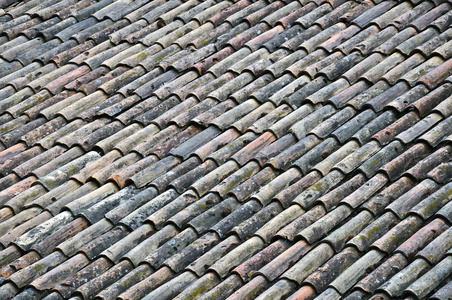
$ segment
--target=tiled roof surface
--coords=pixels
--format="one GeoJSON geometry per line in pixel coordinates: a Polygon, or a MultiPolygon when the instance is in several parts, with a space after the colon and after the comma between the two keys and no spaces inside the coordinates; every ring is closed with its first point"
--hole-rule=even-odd
{"type": "Polygon", "coordinates": [[[24,299],[286,299],[452,299],[452,1],[355,1],[333,0],[296,1],[64,0],[0,1],[0,298],[24,299]]]}

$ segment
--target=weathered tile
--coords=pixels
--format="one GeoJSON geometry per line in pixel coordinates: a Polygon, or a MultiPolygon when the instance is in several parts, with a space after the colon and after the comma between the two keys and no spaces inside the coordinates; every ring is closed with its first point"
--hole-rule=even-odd
{"type": "Polygon", "coordinates": [[[305,278],[318,269],[321,265],[332,257],[334,253],[332,248],[326,243],[322,243],[310,251],[305,255],[288,270],[282,274],[282,278],[286,278],[290,280],[294,280],[301,283],[305,278]]]}
{"type": "Polygon", "coordinates": [[[439,47],[442,47],[450,38],[451,33],[452,35],[452,30],[449,29],[437,36],[429,40],[416,48],[416,51],[419,51],[425,55],[428,56],[439,47]]]}
{"type": "MultiPolygon", "coordinates": [[[[449,76],[451,75],[451,71],[450,71],[452,63],[452,62],[451,58],[443,63],[420,78],[419,78],[418,82],[424,84],[431,89],[435,88],[438,85],[445,79],[449,76]]],[[[450,54],[448,55],[444,54],[446,55],[442,55],[446,59],[451,57],[452,55],[450,54]]],[[[450,45],[446,44],[447,45],[450,47],[450,45]]]]}
{"type": "Polygon", "coordinates": [[[382,170],[389,176],[390,180],[394,180],[400,177],[402,174],[404,172],[416,163],[421,160],[428,155],[428,151],[426,145],[422,144],[417,144],[410,148],[401,155],[397,157],[390,162],[383,166],[382,170]]]}
{"type": "Polygon", "coordinates": [[[450,8],[450,4],[446,3],[444,3],[426,13],[412,22],[411,22],[409,26],[413,26],[415,28],[419,31],[423,30],[434,20],[440,16],[446,13],[447,13],[450,8]]]}
{"type": "Polygon", "coordinates": [[[426,296],[438,286],[446,277],[450,273],[451,265],[451,257],[447,257],[435,266],[420,278],[410,285],[406,290],[410,292],[420,298],[426,296]]]}
{"type": "Polygon", "coordinates": [[[407,108],[413,103],[415,103],[418,99],[422,98],[426,93],[427,95],[428,89],[423,85],[417,85],[417,86],[411,89],[405,93],[400,96],[399,96],[385,106],[387,106],[392,107],[396,109],[400,112],[405,110],[407,108]]]}
{"type": "Polygon", "coordinates": [[[417,232],[413,235],[406,241],[398,247],[395,251],[399,251],[403,253],[406,257],[411,258],[421,249],[427,245],[434,239],[448,228],[445,222],[439,219],[436,219],[431,222],[422,228],[417,232]]]}
{"type": "Polygon", "coordinates": [[[429,195],[436,191],[440,187],[436,183],[429,179],[423,181],[388,205],[387,208],[397,214],[401,219],[405,217],[408,213],[411,208],[412,208],[424,198],[429,195]]]}
{"type": "Polygon", "coordinates": [[[392,141],[395,136],[411,127],[419,121],[419,116],[414,112],[409,112],[399,119],[384,129],[375,134],[373,138],[377,140],[381,145],[385,145],[392,141]]]}
{"type": "Polygon", "coordinates": [[[22,287],[30,283],[35,279],[44,274],[50,269],[57,266],[61,263],[65,261],[66,259],[62,253],[56,251],[50,255],[42,259],[19,271],[13,274],[8,278],[19,287],[22,287]],[[36,266],[40,266],[40,268],[36,268],[36,266]]]}
{"type": "Polygon", "coordinates": [[[400,296],[404,290],[413,282],[425,272],[431,268],[426,261],[422,259],[416,259],[416,260],[396,274],[390,279],[384,283],[382,285],[379,289],[384,291],[392,297],[400,296]]]}
{"type": "Polygon", "coordinates": [[[376,264],[384,257],[384,253],[377,250],[371,250],[364,255],[355,262],[352,266],[348,268],[335,279],[330,285],[343,294],[349,289],[361,278],[365,275],[366,271],[365,270],[371,266],[376,264]]]}
{"type": "Polygon", "coordinates": [[[441,121],[442,117],[439,114],[433,113],[422,119],[413,126],[412,127],[397,135],[395,138],[401,140],[404,144],[408,143],[412,141],[420,135],[425,132],[440,121],[441,121]]]}
{"type": "Polygon", "coordinates": [[[452,286],[452,284],[449,282],[442,287],[434,294],[433,294],[431,299],[435,299],[435,300],[443,298],[450,294],[452,286]]]}
{"type": "Polygon", "coordinates": [[[391,277],[408,264],[407,258],[398,252],[390,257],[368,275],[358,282],[355,286],[369,293],[373,293],[381,284],[387,278],[391,277]]]}
{"type": "Polygon", "coordinates": [[[450,195],[449,195],[451,187],[451,184],[446,184],[440,188],[434,193],[430,195],[410,210],[410,212],[414,213],[420,216],[425,219],[431,216],[435,213],[442,207],[450,201],[450,195]]]}
{"type": "Polygon", "coordinates": [[[394,141],[389,144],[380,150],[366,161],[362,165],[357,168],[365,173],[367,177],[371,177],[382,167],[391,160],[398,156],[404,150],[404,146],[398,141],[394,141]]]}
{"type": "Polygon", "coordinates": [[[395,84],[395,82],[399,80],[402,76],[403,75],[425,61],[425,59],[421,54],[417,53],[414,53],[416,54],[412,55],[407,59],[387,72],[386,74],[382,76],[382,78],[391,84],[395,84]]]}
{"type": "Polygon", "coordinates": [[[207,157],[213,159],[217,164],[221,164],[226,161],[229,157],[253,141],[258,137],[257,135],[251,132],[248,132],[243,135],[237,138],[231,142],[219,149],[214,152],[210,155],[207,157]]]}
{"type": "Polygon", "coordinates": [[[408,238],[419,229],[422,224],[422,222],[420,218],[416,216],[410,216],[403,220],[395,226],[380,238],[372,244],[372,245],[380,250],[388,253],[393,251],[399,246],[408,238]]]}
{"type": "Polygon", "coordinates": [[[439,165],[427,174],[428,177],[433,179],[437,182],[442,183],[446,183],[448,178],[450,178],[451,171],[452,171],[450,162],[446,163],[443,163],[439,165]]]}

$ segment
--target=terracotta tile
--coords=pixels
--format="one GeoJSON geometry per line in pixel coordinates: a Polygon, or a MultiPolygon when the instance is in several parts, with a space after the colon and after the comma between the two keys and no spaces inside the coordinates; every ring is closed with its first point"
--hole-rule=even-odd
{"type": "MultiPolygon", "coordinates": [[[[367,25],[378,16],[381,20],[384,15],[386,19],[385,12],[386,12],[396,5],[396,3],[391,1],[389,2],[382,2],[379,4],[373,7],[371,7],[363,13],[361,14],[352,21],[352,24],[355,24],[362,28],[363,28],[367,25]]],[[[380,22],[376,21],[373,22],[377,24],[381,27],[379,28],[384,27],[380,22]]],[[[392,10],[390,15],[391,17],[392,15],[392,10]]]]}
{"type": "Polygon", "coordinates": [[[404,151],[404,146],[398,141],[394,141],[389,144],[380,150],[374,155],[357,168],[364,172],[368,178],[377,173],[379,169],[383,167],[387,163],[396,157],[404,151]]]}
{"type": "Polygon", "coordinates": [[[180,293],[188,286],[199,278],[191,272],[184,272],[168,282],[163,284],[154,290],[149,294],[143,298],[144,300],[157,299],[154,297],[162,297],[162,299],[170,299],[170,298],[174,299],[175,296],[180,293]]]}
{"type": "Polygon", "coordinates": [[[410,86],[414,86],[421,77],[422,75],[427,74],[431,71],[435,69],[439,66],[445,62],[440,58],[435,56],[423,63],[417,67],[410,71],[400,78],[401,80],[405,80],[410,86]]]}
{"type": "Polygon", "coordinates": [[[6,265],[13,262],[17,259],[21,257],[21,254],[20,249],[15,246],[11,246],[4,249],[2,251],[2,266],[6,265]]]}
{"type": "MultiPolygon", "coordinates": [[[[290,49],[280,49],[281,45],[292,39],[303,32],[304,32],[301,26],[299,25],[295,25],[291,27],[286,29],[276,36],[264,44],[263,45],[269,52],[282,51],[287,51],[290,49]]],[[[290,54],[291,53],[287,52],[285,56],[290,54]]]]}
{"type": "MultiPolygon", "coordinates": [[[[38,93],[33,95],[20,103],[8,108],[6,111],[16,118],[23,114],[23,113],[28,112],[31,110],[42,109],[43,106],[48,105],[48,103],[52,101],[51,95],[47,90],[43,90],[38,93]]],[[[28,116],[32,119],[37,119],[37,113],[31,115],[27,113],[28,116]]],[[[67,92],[65,96],[72,94],[73,93],[67,92]]],[[[14,102],[14,96],[13,99],[14,102]]]]}
{"type": "Polygon", "coordinates": [[[211,191],[219,193],[220,197],[225,197],[229,192],[251,177],[257,173],[260,169],[259,165],[255,162],[250,162],[226,178],[221,182],[211,189],[211,191]]]}
{"type": "MultiPolygon", "coordinates": [[[[90,162],[97,160],[100,156],[96,152],[91,152],[72,160],[64,165],[59,165],[55,166],[56,161],[51,161],[51,162],[36,170],[32,173],[37,173],[42,168],[44,168],[48,165],[52,165],[57,168],[44,176],[40,176],[38,182],[49,190],[50,190],[60,185],[66,181],[69,177],[73,175],[82,169],[90,162]]],[[[65,158],[69,160],[69,156],[65,158]]],[[[69,152],[64,153],[69,155],[69,152]]],[[[64,158],[61,155],[60,158],[64,158]]]]}
{"type": "Polygon", "coordinates": [[[152,138],[152,136],[159,132],[159,128],[154,124],[151,124],[139,130],[130,136],[117,143],[116,142],[115,149],[117,149],[122,152],[120,153],[126,154],[135,147],[139,145],[142,142],[147,139],[152,138]]]}
{"type": "Polygon", "coordinates": [[[30,176],[16,183],[5,189],[0,192],[0,203],[3,205],[8,201],[22,192],[30,188],[31,185],[36,181],[36,177],[32,176],[30,176]]]}
{"type": "Polygon", "coordinates": [[[387,212],[369,225],[347,243],[355,246],[361,251],[367,249],[371,244],[382,236],[392,227],[397,223],[397,218],[393,213],[387,212]]]}
{"type": "Polygon", "coordinates": [[[291,146],[295,144],[296,140],[292,134],[287,134],[273,143],[264,148],[256,154],[254,158],[261,166],[265,165],[270,158],[274,157],[280,153],[286,148],[291,146]]]}
{"type": "MultiPolygon", "coordinates": [[[[294,280],[300,283],[308,276],[313,272],[318,269],[318,267],[328,260],[333,256],[333,251],[331,247],[325,243],[321,243],[305,255],[288,270],[282,274],[282,278],[286,278],[290,280],[294,280]]],[[[288,251],[291,249],[290,247],[288,251]]]]}
{"type": "Polygon", "coordinates": [[[404,218],[408,214],[409,210],[417,204],[424,198],[436,191],[440,187],[436,183],[428,179],[423,181],[408,192],[402,195],[390,204],[386,208],[392,211],[400,217],[398,218],[404,218]]]}
{"type": "Polygon", "coordinates": [[[415,20],[415,21],[411,22],[409,26],[413,26],[415,28],[419,31],[423,30],[433,21],[443,14],[447,13],[450,8],[450,4],[446,3],[443,4],[431,10],[425,14],[415,20]]]}
{"type": "Polygon", "coordinates": [[[315,289],[319,292],[323,291],[327,286],[337,275],[341,273],[349,267],[359,258],[359,254],[356,249],[349,247],[344,250],[336,255],[316,271],[309,276],[305,281],[315,287],[315,289]]]}
{"type": "Polygon", "coordinates": [[[318,74],[321,75],[326,76],[329,80],[333,80],[337,79],[340,75],[342,75],[345,70],[350,69],[357,63],[362,60],[362,56],[358,53],[355,52],[339,60],[324,68],[320,70],[318,74]]]}
{"type": "MultiPolygon", "coordinates": [[[[334,138],[328,138],[311,149],[305,153],[301,153],[302,155],[300,158],[293,162],[294,166],[298,167],[303,174],[307,174],[315,166],[337,150],[339,148],[339,144],[337,142],[334,138]]],[[[315,170],[321,172],[320,169],[325,172],[327,168],[322,168],[322,166],[318,166],[321,168],[315,170]]],[[[324,162],[324,167],[327,167],[328,162],[324,162]]]]}
{"type": "Polygon", "coordinates": [[[446,184],[435,192],[419,203],[409,211],[420,216],[425,219],[431,216],[439,210],[443,206],[448,203],[449,199],[447,193],[450,192],[450,184],[446,184]]]}
{"type": "Polygon", "coordinates": [[[65,297],[69,297],[75,290],[77,288],[82,285],[87,281],[91,280],[96,277],[100,275],[105,271],[111,266],[111,262],[103,258],[95,261],[85,267],[76,273],[74,273],[68,278],[59,284],[55,286],[55,290],[65,297]]]}
{"type": "MultiPolygon", "coordinates": [[[[220,202],[220,197],[216,194],[212,193],[208,193],[208,194],[199,199],[192,203],[184,209],[178,212],[174,215],[169,218],[170,222],[176,225],[180,228],[182,228],[189,222],[193,219],[200,215],[204,218],[203,213],[216,205],[220,202]]],[[[226,203],[231,205],[232,198],[229,199],[231,200],[226,203]]],[[[228,212],[230,210],[224,210],[228,212]]]]}
{"type": "Polygon", "coordinates": [[[178,299],[178,300],[187,298],[188,297],[199,297],[203,295],[212,288],[217,285],[220,281],[216,274],[212,273],[207,273],[199,279],[190,285],[175,298],[173,299],[178,299]]]}
{"type": "Polygon", "coordinates": [[[364,175],[358,174],[351,179],[347,182],[330,191],[330,192],[323,196],[318,199],[318,202],[321,202],[328,211],[334,208],[338,204],[340,200],[344,199],[346,196],[351,194],[362,185],[364,184],[365,180],[364,175]]]}
{"type": "Polygon", "coordinates": [[[428,56],[439,47],[443,47],[445,43],[449,40],[452,33],[452,30],[449,29],[437,36],[431,39],[420,46],[416,47],[416,51],[420,51],[422,53],[426,56],[428,56]]]}
{"type": "Polygon", "coordinates": [[[300,300],[305,299],[307,300],[314,299],[316,295],[314,288],[308,285],[304,285],[306,286],[303,286],[297,291],[287,298],[289,300],[300,300]]]}
{"type": "MultiPolygon", "coordinates": [[[[286,222],[290,221],[290,217],[287,219],[283,219],[289,215],[287,214],[294,213],[294,215],[299,214],[299,211],[293,210],[277,215],[282,212],[282,207],[277,203],[274,202],[259,211],[248,219],[233,227],[230,232],[236,234],[241,238],[245,240],[250,237],[255,233],[264,240],[270,241],[276,232],[275,228],[279,228],[281,226],[286,222]],[[274,224],[276,227],[272,228],[274,224]],[[265,228],[261,228],[263,225],[265,228]],[[268,225],[271,223],[273,225],[268,225]],[[259,230],[260,227],[262,230],[259,230]]],[[[255,205],[256,201],[253,199],[250,203],[250,205],[255,205]]],[[[242,210],[246,210],[248,205],[249,204],[242,206],[242,210]]],[[[227,220],[223,221],[227,223],[227,220]]]]}
{"type": "Polygon", "coordinates": [[[38,243],[34,245],[30,248],[34,250],[38,253],[43,257],[48,255],[54,250],[56,246],[68,239],[69,239],[81,231],[89,226],[88,222],[82,218],[78,218],[73,221],[65,225],[53,233],[48,237],[38,243]]]}
{"type": "Polygon", "coordinates": [[[127,273],[132,269],[130,262],[126,261],[122,261],[122,262],[114,266],[99,276],[92,278],[90,281],[86,280],[85,281],[89,281],[76,289],[77,292],[85,297],[92,297],[96,295],[100,291],[123,276],[127,273]]]}
{"type": "Polygon", "coordinates": [[[247,132],[221,148],[217,150],[207,157],[213,160],[219,165],[223,164],[228,158],[241,149],[250,143],[258,138],[258,136],[252,132],[247,132]]]}
{"type": "Polygon", "coordinates": [[[269,284],[265,279],[265,278],[261,276],[257,276],[243,286],[234,293],[227,298],[230,299],[255,299],[261,292],[267,288],[269,284]]]}
{"type": "Polygon", "coordinates": [[[42,118],[37,119],[29,122],[0,136],[0,140],[6,147],[10,147],[20,140],[22,136],[23,136],[44,124],[46,119],[42,118]]]}
{"type": "Polygon", "coordinates": [[[148,216],[160,209],[179,196],[172,188],[159,195],[157,190],[155,188],[151,187],[139,193],[128,201],[123,201],[122,205],[115,208],[106,214],[106,217],[116,223],[118,222],[130,228],[135,229],[139,226],[141,226],[148,216]]]}
{"type": "Polygon", "coordinates": [[[37,205],[41,205],[45,207],[55,215],[59,213],[63,206],[78,198],[84,196],[98,188],[97,183],[89,182],[84,185],[80,186],[76,181],[70,180],[48,193],[39,198],[35,201],[37,205]],[[63,193],[68,190],[72,193],[63,193]]]}
{"type": "Polygon", "coordinates": [[[427,94],[428,90],[424,85],[418,85],[416,86],[400,96],[396,98],[392,101],[385,106],[387,106],[392,107],[396,109],[400,112],[404,111],[407,107],[421,98],[426,94],[427,94]]]}
{"type": "Polygon", "coordinates": [[[124,292],[119,295],[119,298],[124,299],[131,299],[139,297],[140,298],[144,297],[144,296],[164,282],[173,277],[173,274],[169,268],[164,267],[142,280],[137,284],[133,285],[124,292]]]}
{"type": "Polygon", "coordinates": [[[394,26],[400,30],[405,28],[408,24],[417,18],[422,14],[429,10],[433,7],[432,3],[422,2],[422,3],[416,6],[408,11],[401,14],[393,20],[390,24],[390,25],[394,26]]]}
{"type": "Polygon", "coordinates": [[[439,219],[435,219],[427,225],[422,228],[406,241],[398,247],[395,251],[399,251],[403,253],[406,257],[411,258],[421,249],[427,245],[434,239],[449,227],[443,221],[439,219]]]}
{"type": "Polygon", "coordinates": [[[209,269],[215,271],[219,276],[223,278],[232,268],[240,264],[263,248],[264,244],[260,238],[256,237],[252,237],[237,247],[215,262],[209,269]]]}
{"type": "Polygon", "coordinates": [[[243,148],[238,152],[234,154],[231,158],[235,160],[238,164],[243,165],[247,162],[257,153],[266,146],[273,142],[276,138],[272,133],[268,132],[267,132],[243,148]]]}
{"type": "Polygon", "coordinates": [[[160,268],[163,261],[167,258],[182,250],[186,246],[196,239],[196,232],[191,228],[178,232],[175,227],[171,225],[167,225],[149,238],[141,243],[124,256],[128,258],[136,265],[141,262],[144,262],[150,265],[156,269],[160,268]],[[174,248],[170,247],[172,244],[174,248]]]}
{"type": "MultiPolygon", "coordinates": [[[[218,101],[209,97],[208,98],[192,106],[185,111],[178,115],[173,118],[170,123],[174,123],[181,127],[185,127],[194,120],[200,125],[207,125],[206,121],[213,119],[218,115],[218,111],[222,112],[230,105],[235,105],[235,103],[232,103],[230,99],[218,105],[218,101]]],[[[193,97],[190,97],[190,100],[193,100],[193,97]]],[[[172,114],[176,116],[176,113],[172,114]]]]}
{"type": "Polygon", "coordinates": [[[424,158],[428,153],[427,147],[423,144],[416,144],[401,155],[385,165],[382,169],[389,176],[390,180],[394,180],[398,178],[404,172],[416,163],[424,158]]]}
{"type": "Polygon", "coordinates": [[[368,275],[355,285],[355,286],[369,293],[373,293],[381,284],[386,278],[390,278],[394,275],[400,270],[408,264],[408,260],[398,252],[390,257],[368,275]]]}
{"type": "MultiPolygon", "coordinates": [[[[283,10],[287,11],[287,7],[285,7],[284,3],[280,1],[275,1],[277,2],[274,2],[269,5],[265,6],[254,12],[245,17],[244,18],[242,22],[245,21],[250,25],[250,27],[254,26],[260,22],[264,17],[270,27],[275,25],[274,20],[278,14],[279,16],[283,10]]],[[[293,8],[296,5],[292,5],[293,8]]]]}
{"type": "Polygon", "coordinates": [[[288,21],[285,22],[281,19],[286,16],[300,8],[300,3],[294,2],[285,5],[276,11],[265,17],[262,21],[273,27],[278,21],[282,21],[283,26],[290,26],[292,22],[288,21]]]}
{"type": "MultiPolygon", "coordinates": [[[[352,37],[347,40],[342,40],[340,41],[340,45],[334,47],[333,50],[338,50],[347,55],[351,52],[354,47],[367,39],[372,36],[377,34],[379,31],[378,27],[374,25],[373,25],[356,34],[352,37]]],[[[350,27],[348,28],[352,28],[354,27],[350,27]]],[[[346,28],[341,28],[344,29],[346,28]]]]}
{"type": "Polygon", "coordinates": [[[432,295],[432,299],[433,299],[437,300],[442,298],[447,297],[448,293],[449,295],[451,290],[452,284],[449,282],[450,283],[446,284],[442,287],[434,294],[432,295]]]}
{"type": "MultiPolygon", "coordinates": [[[[317,35],[321,32],[321,30],[320,26],[315,25],[293,37],[287,41],[286,41],[279,47],[287,49],[294,51],[299,53],[298,54],[297,56],[303,56],[307,55],[307,51],[300,49],[296,51],[298,47],[299,46],[307,40],[317,35]]],[[[322,36],[318,36],[318,39],[311,41],[317,45],[321,43],[330,36],[326,37],[326,38],[322,36]]]]}
{"type": "Polygon", "coordinates": [[[408,143],[412,141],[420,135],[439,122],[442,118],[441,116],[435,113],[432,113],[420,121],[410,128],[399,134],[395,137],[405,143],[408,143]]]}
{"type": "Polygon", "coordinates": [[[340,292],[342,295],[349,289],[361,278],[366,274],[366,269],[373,268],[373,265],[375,265],[384,257],[384,253],[377,250],[372,250],[367,253],[356,261],[352,266],[347,269],[336,278],[330,285],[340,292]]]}
{"type": "Polygon", "coordinates": [[[452,97],[448,97],[448,98],[442,101],[434,108],[434,112],[438,112],[440,113],[446,118],[452,115],[452,111],[450,108],[450,104],[452,100],[452,97]]]}
{"type": "Polygon", "coordinates": [[[419,297],[423,297],[427,295],[437,287],[439,286],[441,282],[445,279],[450,269],[450,257],[448,257],[443,260],[437,265],[408,287],[407,290],[413,294],[419,297]]]}
{"type": "Polygon", "coordinates": [[[395,82],[399,80],[402,76],[404,74],[408,72],[426,60],[418,53],[416,53],[392,69],[381,78],[385,80],[391,84],[395,84],[395,82]]]}
{"type": "Polygon", "coordinates": [[[409,216],[394,227],[390,230],[383,236],[379,239],[373,243],[373,246],[385,252],[392,252],[395,248],[399,246],[417,230],[423,224],[420,218],[416,216],[409,216]]]}
{"type": "MultiPolygon", "coordinates": [[[[450,70],[451,68],[452,63],[452,59],[449,59],[449,60],[432,70],[428,73],[420,78],[419,78],[418,82],[424,84],[431,89],[435,88],[438,85],[446,78],[452,74],[450,70]]],[[[445,55],[442,57],[449,57],[452,55],[445,55]]]]}
{"type": "MultiPolygon", "coordinates": [[[[96,203],[90,207],[86,207],[82,210],[81,214],[88,220],[92,223],[96,223],[105,215],[109,221],[116,223],[119,216],[118,210],[119,212],[122,208],[122,211],[127,210],[123,207],[137,199],[135,207],[130,208],[129,212],[142,203],[138,201],[140,195],[135,196],[140,190],[136,189],[132,186],[129,186],[116,193],[110,195],[106,194],[104,199],[101,199],[96,203]]],[[[128,208],[131,206],[130,204],[128,208]]]]}
{"type": "Polygon", "coordinates": [[[33,228],[50,219],[53,216],[48,212],[43,212],[32,218],[24,223],[17,226],[13,229],[11,229],[5,234],[1,237],[0,236],[0,241],[4,247],[5,246],[8,245],[12,241],[26,232],[33,228]]]}
{"type": "Polygon", "coordinates": [[[442,32],[446,30],[451,23],[450,19],[451,15],[451,13],[449,12],[447,13],[446,13],[432,22],[433,23],[429,26],[432,26],[436,28],[442,32]]]}
{"type": "MultiPolygon", "coordinates": [[[[291,86],[291,83],[293,83],[293,76],[287,74],[282,76],[274,81],[273,82],[271,76],[265,75],[260,78],[263,80],[259,80],[259,87],[252,83],[243,89],[247,92],[255,91],[249,96],[255,99],[261,103],[265,101],[271,97],[275,98],[275,96],[271,96],[280,89],[286,86],[291,86]],[[249,90],[252,88],[254,90],[249,90]]],[[[250,94],[247,93],[247,95],[242,95],[246,97],[250,94]]],[[[240,100],[242,100],[242,96],[240,94],[240,100]]],[[[292,86],[297,85],[295,82],[292,86]]]]}
{"type": "Polygon", "coordinates": [[[428,176],[429,177],[433,179],[437,182],[442,183],[446,183],[448,177],[449,178],[452,170],[451,167],[451,163],[444,163],[442,164],[441,164],[435,168],[427,174],[428,176]]]}
{"type": "Polygon", "coordinates": [[[35,279],[44,274],[50,269],[57,266],[61,263],[65,261],[66,259],[63,254],[57,252],[53,252],[52,254],[44,258],[17,272],[10,276],[10,280],[16,284],[17,286],[22,287],[30,283],[35,279]],[[36,266],[41,266],[41,268],[36,268],[36,266]]]}
{"type": "Polygon", "coordinates": [[[325,30],[323,31],[319,31],[316,35],[314,31],[314,33],[311,34],[315,34],[314,36],[310,35],[306,36],[306,38],[304,35],[302,42],[297,48],[301,48],[305,50],[309,53],[313,52],[317,47],[328,40],[336,35],[343,30],[347,28],[346,27],[343,23],[338,23],[329,27],[325,30]]]}
{"type": "Polygon", "coordinates": [[[418,115],[414,112],[409,112],[398,120],[389,126],[375,134],[373,138],[377,140],[380,144],[385,145],[389,143],[395,136],[411,127],[419,121],[418,115]]]}
{"type": "MultiPolygon", "coordinates": [[[[21,101],[22,101],[33,95],[33,92],[31,88],[26,87],[26,88],[19,91],[19,92],[15,93],[0,103],[2,109],[6,111],[6,109],[13,107],[21,101]]],[[[6,130],[11,130],[6,128],[5,127],[5,123],[2,127],[2,133],[6,130]]],[[[27,107],[23,110],[25,111],[28,107],[27,107]]],[[[17,118],[19,116],[13,116],[17,118]]],[[[16,109],[18,108],[17,106],[16,109]]]]}
{"type": "Polygon", "coordinates": [[[211,289],[206,293],[202,296],[202,299],[208,300],[212,300],[216,299],[219,295],[225,296],[225,297],[230,295],[231,294],[242,285],[242,281],[241,280],[237,275],[233,274],[233,275],[228,276],[225,280],[216,286],[211,289]]]}
{"type": "Polygon", "coordinates": [[[390,280],[384,283],[379,289],[384,291],[392,297],[394,297],[402,294],[403,291],[413,282],[425,272],[431,268],[426,261],[422,259],[417,259],[390,279],[390,280]]]}
{"type": "Polygon", "coordinates": [[[311,244],[313,244],[323,237],[336,226],[340,222],[342,217],[346,218],[352,212],[351,208],[345,205],[340,205],[331,211],[309,226],[298,233],[297,237],[301,237],[308,241],[311,244]]]}
{"type": "MultiPolygon", "coordinates": [[[[28,162],[32,158],[42,153],[44,151],[39,147],[33,147],[23,151],[14,151],[14,150],[9,153],[5,153],[1,159],[0,166],[0,172],[2,175],[6,175],[10,174],[12,170],[16,167],[28,162]],[[11,158],[10,154],[14,154],[11,158]]],[[[11,147],[2,152],[6,152],[7,150],[13,148],[11,147]]],[[[22,178],[29,174],[23,174],[22,178]]],[[[15,182],[17,182],[19,178],[16,178],[15,182]]],[[[6,180],[5,183],[6,185],[6,180]]]]}
{"type": "MultiPolygon", "coordinates": [[[[206,270],[221,257],[227,253],[228,253],[238,245],[239,245],[239,239],[234,235],[233,235],[226,238],[204,254],[198,258],[185,269],[192,271],[199,276],[205,273],[206,270]]],[[[226,280],[223,282],[227,282],[227,278],[226,280]]],[[[240,281],[241,282],[240,278],[238,278],[240,281]]]]}
{"type": "MultiPolygon", "coordinates": [[[[299,139],[303,139],[303,138],[308,136],[308,134],[323,122],[336,113],[336,110],[330,105],[326,105],[322,107],[319,105],[317,110],[313,111],[311,107],[310,107],[304,107],[308,109],[302,109],[303,107],[295,111],[296,112],[300,111],[300,113],[304,112],[305,114],[304,116],[300,116],[301,120],[292,125],[289,130],[293,134],[299,139]],[[308,114],[306,117],[306,112],[308,114]],[[309,108],[311,108],[310,112],[309,108]]],[[[272,129],[273,126],[269,128],[272,129]]],[[[291,115],[287,116],[290,117],[291,115]]],[[[278,123],[274,124],[277,125],[278,123]]]]}
{"type": "Polygon", "coordinates": [[[42,210],[38,208],[23,209],[15,214],[13,208],[6,207],[2,209],[2,224],[0,228],[0,236],[7,234],[11,230],[30,220],[40,214],[42,210]]]}
{"type": "Polygon", "coordinates": [[[426,260],[433,265],[437,264],[444,256],[447,251],[451,246],[451,230],[452,229],[448,228],[432,241],[421,250],[417,253],[417,257],[421,257],[426,260]]]}
{"type": "Polygon", "coordinates": [[[342,43],[347,39],[352,38],[355,34],[359,32],[360,28],[354,25],[352,25],[339,32],[321,44],[317,47],[324,49],[329,52],[331,53],[333,49],[340,45],[342,43]]]}

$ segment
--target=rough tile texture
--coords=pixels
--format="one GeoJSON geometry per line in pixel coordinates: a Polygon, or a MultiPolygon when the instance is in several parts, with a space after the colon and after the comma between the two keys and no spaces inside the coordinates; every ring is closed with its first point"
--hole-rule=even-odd
{"type": "Polygon", "coordinates": [[[298,1],[62,0],[0,1],[0,299],[280,299],[447,299],[452,297],[452,96],[452,1],[388,1],[302,0],[298,1]]]}

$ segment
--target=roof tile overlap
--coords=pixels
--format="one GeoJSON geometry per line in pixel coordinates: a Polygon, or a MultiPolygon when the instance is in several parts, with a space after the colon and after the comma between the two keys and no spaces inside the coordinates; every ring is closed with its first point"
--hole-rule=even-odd
{"type": "Polygon", "coordinates": [[[413,298],[446,298],[450,293],[451,168],[451,1],[209,1],[83,0],[14,2],[0,1],[0,293],[8,298],[65,299],[137,299],[256,299],[280,298],[299,299],[413,298]]]}

